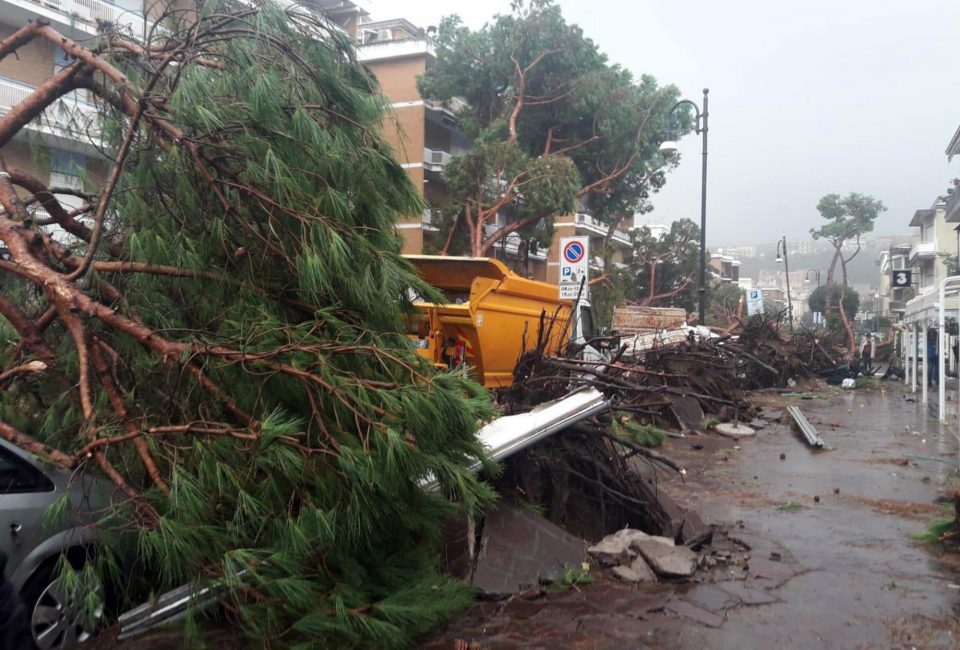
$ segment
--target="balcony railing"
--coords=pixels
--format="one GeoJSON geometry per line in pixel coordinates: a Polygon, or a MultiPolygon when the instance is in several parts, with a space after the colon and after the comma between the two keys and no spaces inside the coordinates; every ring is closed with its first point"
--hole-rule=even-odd
{"type": "Polygon", "coordinates": [[[910,251],[909,258],[909,263],[912,264],[918,259],[928,258],[936,256],[937,253],[936,242],[928,241],[914,244],[910,251]]]}
{"type": "MultiPolygon", "coordinates": [[[[65,138],[87,140],[100,134],[100,122],[96,106],[80,98],[75,92],[66,95],[49,107],[39,118],[32,121],[27,127],[41,132],[65,138]]],[[[0,114],[5,114],[34,92],[36,87],[0,76],[0,114]]]]}
{"type": "MultiPolygon", "coordinates": [[[[586,213],[576,213],[575,218],[576,225],[589,229],[597,233],[605,236],[608,231],[608,225],[595,218],[591,215],[586,213]]],[[[615,230],[614,235],[614,239],[626,244],[630,244],[630,236],[628,231],[620,227],[615,230]]]]}
{"type": "Polygon", "coordinates": [[[128,28],[138,34],[142,34],[144,27],[144,17],[142,13],[100,0],[11,0],[15,4],[30,9],[38,7],[60,15],[65,23],[74,25],[92,31],[96,31],[98,22],[107,22],[124,28],[128,28]]]}

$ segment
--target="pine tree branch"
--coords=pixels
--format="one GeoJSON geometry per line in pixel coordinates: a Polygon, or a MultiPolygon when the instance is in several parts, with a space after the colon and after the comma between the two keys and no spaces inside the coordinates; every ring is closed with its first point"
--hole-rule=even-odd
{"type": "Polygon", "coordinates": [[[74,461],[70,456],[55,448],[40,442],[16,429],[0,419],[0,437],[40,458],[46,459],[54,464],[64,468],[72,468],[74,461]]]}
{"type": "Polygon", "coordinates": [[[161,476],[158,468],[145,442],[138,434],[138,428],[129,417],[124,401],[113,381],[111,374],[100,348],[101,342],[94,338],[89,346],[92,361],[101,383],[114,411],[124,426],[128,434],[134,434],[132,441],[148,474],[156,487],[165,496],[170,496],[170,490],[161,476]]]}

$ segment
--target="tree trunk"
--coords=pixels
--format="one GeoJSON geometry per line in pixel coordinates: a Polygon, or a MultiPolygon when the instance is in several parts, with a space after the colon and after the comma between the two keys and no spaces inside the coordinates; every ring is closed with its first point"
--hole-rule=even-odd
{"type": "Polygon", "coordinates": [[[837,262],[840,257],[840,247],[835,247],[834,255],[828,268],[827,278],[826,282],[828,286],[834,283],[834,277],[835,269],[837,262]]]}
{"type": "Polygon", "coordinates": [[[839,310],[842,323],[847,335],[848,347],[848,352],[845,358],[848,361],[852,361],[856,353],[856,346],[855,335],[848,319],[843,305],[845,297],[845,292],[846,286],[844,283],[841,287],[839,306],[839,310]]]}

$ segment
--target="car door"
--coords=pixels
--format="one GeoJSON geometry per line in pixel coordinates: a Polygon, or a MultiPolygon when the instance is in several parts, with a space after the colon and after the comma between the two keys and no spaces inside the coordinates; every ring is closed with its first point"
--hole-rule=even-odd
{"type": "Polygon", "coordinates": [[[25,556],[44,540],[44,513],[57,497],[55,486],[37,467],[0,444],[0,547],[8,556],[6,575],[11,576],[25,556]]]}

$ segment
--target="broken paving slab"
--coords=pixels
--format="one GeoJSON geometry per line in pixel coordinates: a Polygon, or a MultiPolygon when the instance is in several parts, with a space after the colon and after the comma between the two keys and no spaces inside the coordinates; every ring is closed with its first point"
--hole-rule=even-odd
{"type": "Polygon", "coordinates": [[[658,541],[650,540],[637,541],[633,546],[646,560],[651,567],[658,575],[668,577],[691,577],[696,570],[698,562],[698,555],[685,546],[669,546],[658,541]]]}
{"type": "Polygon", "coordinates": [[[696,606],[691,603],[684,600],[678,600],[668,603],[664,608],[678,615],[702,624],[709,627],[716,628],[722,626],[724,619],[716,614],[696,606]]]}
{"type": "Polygon", "coordinates": [[[638,557],[628,566],[623,565],[615,567],[612,572],[617,578],[625,582],[633,583],[648,582],[657,582],[657,577],[643,557],[638,557]]]}
{"type": "Polygon", "coordinates": [[[765,589],[748,585],[743,581],[735,580],[719,582],[715,585],[740,601],[743,605],[752,606],[771,604],[780,600],[765,589]]]}
{"type": "Polygon", "coordinates": [[[701,608],[717,614],[722,614],[727,610],[735,607],[741,603],[741,599],[737,596],[717,586],[710,584],[703,584],[695,587],[686,592],[682,598],[701,608]]]}
{"type": "Polygon", "coordinates": [[[586,556],[584,551],[585,541],[568,533],[559,527],[527,509],[508,503],[502,503],[487,514],[484,522],[482,540],[471,583],[489,595],[505,595],[515,593],[540,581],[555,582],[561,580],[567,567],[580,567],[586,556]]]}
{"type": "Polygon", "coordinates": [[[682,430],[699,431],[703,430],[704,411],[698,399],[694,397],[677,395],[669,396],[670,404],[670,410],[682,430]]]}

